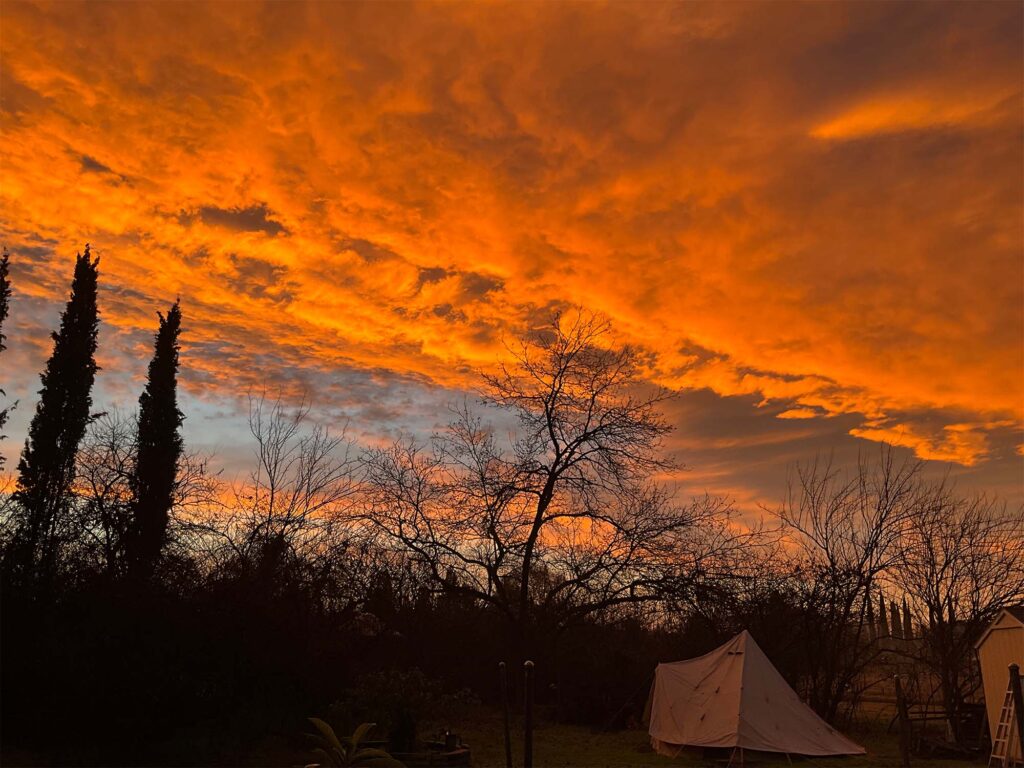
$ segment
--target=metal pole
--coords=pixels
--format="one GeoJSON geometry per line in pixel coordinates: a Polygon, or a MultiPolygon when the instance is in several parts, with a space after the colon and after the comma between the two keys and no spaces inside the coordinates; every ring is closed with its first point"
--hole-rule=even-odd
{"type": "Polygon", "coordinates": [[[901,679],[899,675],[894,675],[897,704],[897,712],[900,725],[900,738],[901,766],[904,768],[909,768],[910,764],[910,740],[909,719],[905,700],[903,694],[901,679]]]}
{"type": "Polygon", "coordinates": [[[1016,721],[1018,738],[1020,743],[1021,753],[1024,754],[1024,692],[1022,692],[1022,683],[1018,665],[1012,663],[1009,667],[1009,680],[1013,702],[1016,721]]]}
{"type": "Polygon", "coordinates": [[[533,768],[533,721],[534,687],[534,662],[527,660],[524,664],[525,687],[524,694],[525,703],[524,722],[524,768],[533,768]]]}
{"type": "Polygon", "coordinates": [[[503,660],[499,665],[500,695],[504,721],[504,742],[506,762],[506,768],[512,768],[512,759],[508,691],[507,670],[505,662],[503,660]]]}

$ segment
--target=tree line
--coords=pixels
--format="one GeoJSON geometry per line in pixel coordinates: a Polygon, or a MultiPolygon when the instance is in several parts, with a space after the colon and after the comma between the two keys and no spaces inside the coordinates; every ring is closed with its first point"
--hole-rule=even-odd
{"type": "MultiPolygon", "coordinates": [[[[16,487],[5,509],[3,568],[5,585],[37,600],[52,599],[63,550],[72,545],[81,528],[81,495],[76,488],[79,449],[93,420],[91,392],[98,369],[95,359],[99,321],[97,298],[99,260],[91,257],[89,245],[77,257],[68,301],[61,317],[59,329],[52,334],[53,349],[41,378],[39,397],[17,468],[16,487]]],[[[181,311],[176,301],[165,316],[161,313],[146,385],[140,396],[130,471],[126,475],[127,495],[123,519],[116,522],[102,509],[99,524],[118,533],[107,563],[140,584],[151,579],[165,543],[183,444],[180,432],[183,416],[177,407],[177,376],[181,311]]],[[[4,300],[0,321],[6,318],[9,294],[8,257],[5,252],[2,289],[4,300]]]]}
{"type": "MultiPolygon", "coordinates": [[[[881,658],[896,651],[929,671],[935,685],[919,694],[942,702],[956,734],[960,712],[975,691],[970,646],[999,609],[1024,599],[1024,515],[991,497],[961,495],[948,483],[925,481],[922,465],[888,448],[848,469],[821,460],[796,468],[786,498],[766,509],[764,526],[742,525],[727,498],[681,499],[666,480],[681,468],[663,446],[671,429],[660,408],[673,394],[644,382],[641,351],[616,343],[609,322],[579,309],[509,344],[509,362],[481,379],[478,402],[452,405],[449,425],[426,440],[405,436],[383,447],[364,448],[310,418],[311,408],[262,392],[250,395],[249,424],[255,453],[249,477],[229,483],[213,470],[214,458],[186,450],[177,395],[182,309],[177,300],[158,319],[146,381],[135,413],[92,413],[99,323],[99,262],[87,248],[79,255],[11,492],[1,498],[4,741],[86,762],[245,762],[259,739],[301,730],[300,718],[340,705],[341,719],[367,715],[371,678],[413,671],[441,687],[492,699],[496,661],[536,660],[542,698],[554,717],[604,726],[637,708],[634,692],[655,664],[704,652],[742,628],[750,629],[783,674],[821,715],[838,724],[851,717],[881,658]],[[886,597],[901,601],[915,641],[895,648],[882,642],[874,605],[886,597]],[[54,719],[67,725],[60,739],[42,725],[54,719]]],[[[403,693],[373,718],[408,723],[409,677],[398,677],[403,693]]],[[[0,354],[11,292],[7,252],[0,263],[0,354]]]]}

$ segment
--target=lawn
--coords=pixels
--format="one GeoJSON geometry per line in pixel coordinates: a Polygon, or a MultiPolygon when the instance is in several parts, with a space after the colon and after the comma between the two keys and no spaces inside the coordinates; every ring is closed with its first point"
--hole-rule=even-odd
{"type": "MultiPolygon", "coordinates": [[[[724,761],[705,760],[698,754],[683,754],[676,758],[668,758],[657,754],[651,749],[646,732],[641,730],[599,732],[580,727],[539,723],[534,732],[534,765],[539,768],[577,767],[584,768],[630,768],[634,766],[720,766],[726,765],[724,761]]],[[[505,759],[500,714],[483,708],[462,718],[457,726],[450,724],[471,747],[474,768],[505,768],[505,759]]],[[[884,727],[852,732],[848,735],[867,749],[869,754],[859,757],[794,759],[793,764],[834,768],[900,766],[897,734],[886,734],[884,727]]],[[[513,765],[521,767],[523,751],[521,722],[516,721],[512,727],[513,765]]],[[[913,759],[912,766],[924,768],[945,768],[972,764],[961,760],[935,760],[913,759]]],[[[747,758],[747,764],[768,767],[789,765],[785,757],[776,761],[762,757],[757,760],[747,758]]],[[[436,730],[445,728],[444,724],[430,724],[426,728],[436,730]]]]}

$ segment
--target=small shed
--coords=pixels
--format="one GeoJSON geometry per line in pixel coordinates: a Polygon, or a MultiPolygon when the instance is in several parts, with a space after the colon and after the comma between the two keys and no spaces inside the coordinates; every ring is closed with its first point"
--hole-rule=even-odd
{"type": "MultiPolygon", "coordinates": [[[[1004,609],[999,613],[975,645],[981,673],[990,734],[995,734],[1008,687],[1009,665],[1017,664],[1024,674],[1024,605],[1004,609]]],[[[1008,757],[1019,762],[1023,760],[1019,738],[1014,728],[1009,747],[1008,757]]]]}

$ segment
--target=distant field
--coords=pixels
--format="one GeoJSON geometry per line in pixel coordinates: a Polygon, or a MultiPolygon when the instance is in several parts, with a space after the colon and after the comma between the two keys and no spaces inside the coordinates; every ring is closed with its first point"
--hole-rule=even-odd
{"type": "MultiPolygon", "coordinates": [[[[725,766],[725,761],[704,760],[698,755],[681,755],[674,760],[657,754],[651,749],[646,732],[638,730],[630,731],[595,732],[585,728],[562,725],[546,725],[542,723],[536,727],[534,734],[534,765],[539,768],[577,767],[584,768],[630,768],[634,766],[725,766]]],[[[505,760],[500,715],[483,710],[457,724],[451,723],[471,748],[475,768],[504,768],[505,760]]],[[[795,765],[836,768],[900,766],[898,739],[895,734],[886,734],[883,727],[864,732],[851,731],[848,735],[868,750],[868,755],[864,757],[793,759],[795,765]]],[[[522,724],[516,721],[513,725],[513,765],[522,766],[522,724]]],[[[932,768],[972,765],[962,760],[933,760],[913,759],[911,765],[932,768]]],[[[780,760],[747,760],[747,764],[769,767],[790,765],[784,757],[780,760]]]]}

